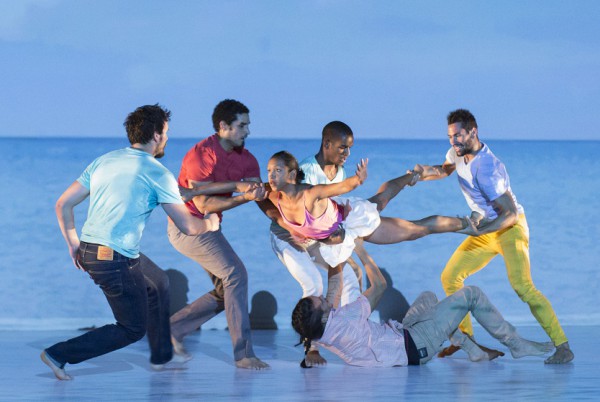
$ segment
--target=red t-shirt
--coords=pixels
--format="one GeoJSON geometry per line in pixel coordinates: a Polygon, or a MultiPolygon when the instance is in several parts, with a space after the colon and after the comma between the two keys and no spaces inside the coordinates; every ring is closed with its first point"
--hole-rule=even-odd
{"type": "MultiPolygon", "coordinates": [[[[185,187],[189,186],[188,180],[204,182],[213,182],[238,181],[249,178],[260,178],[260,170],[259,165],[255,157],[245,148],[233,150],[229,152],[225,151],[220,144],[218,135],[214,134],[198,143],[188,151],[183,159],[178,181],[179,185],[185,187]]],[[[185,204],[192,214],[203,219],[204,216],[196,207],[192,200],[185,204]]],[[[218,195],[230,197],[233,193],[227,193],[218,195]]],[[[218,212],[219,217],[222,217],[222,213],[218,212]]]]}

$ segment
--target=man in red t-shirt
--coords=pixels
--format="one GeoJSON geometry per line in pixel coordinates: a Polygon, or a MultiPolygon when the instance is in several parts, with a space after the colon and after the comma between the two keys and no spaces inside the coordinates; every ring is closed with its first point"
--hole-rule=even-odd
{"type": "MultiPolygon", "coordinates": [[[[178,251],[197,262],[208,272],[215,288],[173,315],[170,320],[173,346],[179,353],[186,354],[182,342],[183,338],[224,309],[233,346],[234,357],[237,368],[264,369],[270,366],[256,357],[252,347],[248,309],[248,281],[246,268],[220,230],[197,236],[186,236],[172,222],[168,223],[168,236],[171,243],[178,251]]],[[[217,212],[222,219],[221,212],[251,201],[263,201],[266,194],[260,178],[260,170],[257,160],[244,146],[245,139],[249,134],[249,109],[238,101],[228,99],[221,102],[215,107],[212,117],[215,134],[197,143],[184,157],[178,181],[181,187],[194,188],[210,183],[218,183],[223,192],[215,195],[197,195],[186,204],[191,213],[200,219],[208,212],[217,212]],[[240,181],[259,183],[242,187],[234,182],[240,181]],[[232,196],[234,191],[242,194],[232,196]]]]}

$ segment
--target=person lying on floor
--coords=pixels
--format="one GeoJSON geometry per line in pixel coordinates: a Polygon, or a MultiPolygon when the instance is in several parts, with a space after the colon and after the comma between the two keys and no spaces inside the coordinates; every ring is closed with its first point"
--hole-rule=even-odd
{"type": "Polygon", "coordinates": [[[361,252],[359,247],[357,253],[364,266],[371,286],[355,301],[340,308],[333,307],[334,300],[313,296],[300,299],[292,314],[292,327],[300,334],[306,352],[313,342],[337,355],[347,364],[368,367],[387,367],[425,364],[439,352],[447,339],[464,350],[471,361],[488,361],[504,355],[501,351],[481,347],[472,339],[457,329],[463,318],[470,312],[488,333],[509,349],[514,358],[546,355],[554,349],[552,342],[535,342],[522,338],[511,324],[506,320],[478,287],[468,286],[438,302],[434,292],[423,292],[410,307],[402,323],[391,320],[387,323],[376,323],[367,319],[378,304],[387,286],[385,279],[375,262],[367,255],[361,252]]]}

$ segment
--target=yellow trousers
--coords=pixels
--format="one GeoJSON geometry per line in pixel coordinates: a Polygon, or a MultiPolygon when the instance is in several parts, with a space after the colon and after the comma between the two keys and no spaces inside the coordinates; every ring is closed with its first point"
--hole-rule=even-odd
{"type": "MultiPolygon", "coordinates": [[[[510,284],[522,301],[528,304],[532,313],[556,346],[568,341],[549,300],[533,285],[530,270],[529,245],[529,231],[525,215],[521,214],[516,224],[506,229],[476,237],[469,236],[457,249],[448,262],[441,275],[442,286],[447,295],[453,294],[463,287],[464,280],[471,275],[480,270],[494,257],[498,254],[502,255],[504,259],[510,284]]],[[[460,330],[469,335],[474,335],[470,315],[467,315],[460,325],[460,330]]]]}

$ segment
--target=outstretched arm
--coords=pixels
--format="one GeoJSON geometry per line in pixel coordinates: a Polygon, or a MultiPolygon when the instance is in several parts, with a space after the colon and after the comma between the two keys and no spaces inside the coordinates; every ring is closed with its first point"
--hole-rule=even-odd
{"type": "Polygon", "coordinates": [[[191,182],[195,184],[191,188],[181,187],[180,185],[180,193],[184,202],[187,202],[191,200],[196,196],[205,195],[213,195],[233,192],[242,193],[246,192],[255,187],[258,183],[254,181],[231,181],[229,182],[191,182]]]}
{"type": "Polygon", "coordinates": [[[307,201],[318,199],[322,199],[341,195],[350,192],[362,184],[367,179],[367,171],[368,159],[361,159],[361,162],[357,165],[356,174],[338,183],[319,185],[314,185],[306,190],[306,196],[310,199],[307,201]]]}
{"type": "MultiPolygon", "coordinates": [[[[226,197],[213,195],[199,195],[194,197],[193,201],[196,207],[199,211],[214,212],[219,212],[231,209],[250,201],[263,200],[266,196],[266,191],[262,185],[253,187],[241,194],[230,197],[226,197]]],[[[190,181],[190,185],[195,188],[209,183],[203,182],[190,181]]],[[[260,183],[260,178],[253,178],[251,179],[245,179],[250,182],[260,183]]]]}
{"type": "Polygon", "coordinates": [[[326,298],[333,307],[338,307],[340,303],[343,286],[343,263],[333,267],[329,267],[328,272],[328,282],[326,298]]]}
{"type": "Polygon", "coordinates": [[[75,266],[79,269],[83,269],[77,261],[77,252],[79,248],[80,241],[76,231],[74,217],[74,207],[80,203],[88,197],[90,193],[89,189],[82,185],[77,180],[69,186],[69,187],[59,198],[55,206],[55,210],[61,231],[69,249],[69,253],[75,266]]]}
{"type": "Polygon", "coordinates": [[[404,189],[407,185],[414,186],[420,178],[419,173],[410,170],[407,174],[388,181],[382,184],[375,195],[369,198],[369,201],[376,204],[378,211],[382,211],[386,207],[390,200],[394,198],[400,191],[404,189]]]}
{"type": "Polygon", "coordinates": [[[388,286],[385,278],[376,264],[364,248],[361,240],[357,240],[356,243],[355,251],[362,263],[365,269],[370,285],[363,294],[369,301],[372,312],[376,307],[388,286]]]}
{"type": "Polygon", "coordinates": [[[446,161],[440,165],[424,165],[418,164],[414,167],[412,171],[408,171],[407,173],[414,172],[420,176],[420,181],[425,181],[441,179],[447,177],[453,173],[456,168],[455,164],[450,163],[446,161]]]}

